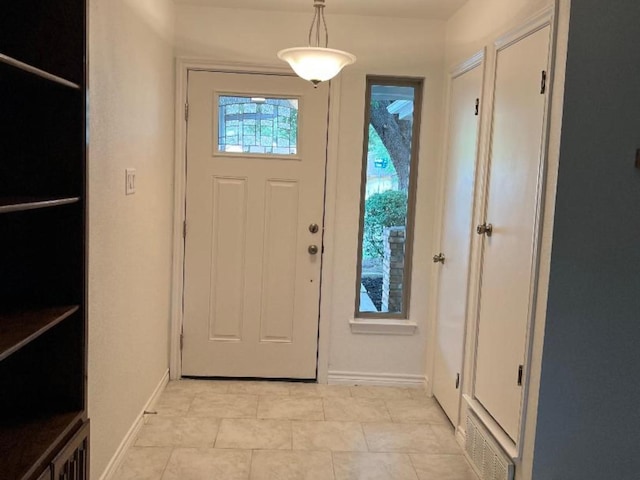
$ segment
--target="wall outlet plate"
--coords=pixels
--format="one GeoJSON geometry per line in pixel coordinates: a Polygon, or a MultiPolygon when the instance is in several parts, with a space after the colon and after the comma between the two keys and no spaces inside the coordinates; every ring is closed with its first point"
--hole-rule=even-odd
{"type": "Polygon", "coordinates": [[[125,176],[125,194],[130,195],[135,194],[136,190],[136,170],[132,168],[127,168],[125,171],[126,175],[125,176]]]}

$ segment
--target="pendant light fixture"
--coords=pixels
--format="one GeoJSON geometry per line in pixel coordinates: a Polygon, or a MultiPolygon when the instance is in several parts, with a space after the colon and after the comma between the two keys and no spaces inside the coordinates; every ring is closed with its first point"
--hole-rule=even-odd
{"type": "Polygon", "coordinates": [[[356,60],[355,56],[347,52],[328,48],[328,32],[324,14],[325,0],[314,0],[314,15],[309,33],[309,46],[285,49],[277,53],[281,60],[287,61],[298,76],[313,83],[316,88],[319,83],[334,78],[346,66],[353,64],[356,60]],[[320,46],[323,39],[324,46],[320,46]]]}

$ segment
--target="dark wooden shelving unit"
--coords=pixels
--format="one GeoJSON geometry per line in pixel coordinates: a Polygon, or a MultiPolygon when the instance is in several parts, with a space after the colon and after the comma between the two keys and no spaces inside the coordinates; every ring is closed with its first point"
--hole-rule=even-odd
{"type": "Polygon", "coordinates": [[[86,224],[86,0],[33,0],[26,2],[5,2],[0,10],[0,216],[0,409],[0,478],[14,480],[88,480],[89,424],[87,415],[86,224]]]}
{"type": "Polygon", "coordinates": [[[50,73],[28,64],[22,62],[6,55],[0,54],[0,62],[11,66],[23,71],[50,81],[75,89],[81,89],[81,85],[70,81],[56,75],[50,73]]]}
{"type": "Polygon", "coordinates": [[[69,307],[53,307],[6,313],[0,313],[0,362],[47,331],[79,310],[79,306],[71,306],[69,307]]]}
{"type": "Polygon", "coordinates": [[[25,473],[34,475],[46,465],[48,457],[55,453],[52,448],[63,441],[75,430],[83,424],[84,411],[73,411],[61,413],[50,414],[41,418],[24,420],[17,425],[2,425],[0,432],[0,448],[4,455],[0,459],[0,469],[3,473],[3,478],[22,478],[25,473]],[[50,447],[43,450],[41,445],[47,445],[50,447]]]}
{"type": "Polygon", "coordinates": [[[60,198],[46,198],[24,197],[12,197],[8,198],[0,198],[0,214],[7,213],[44,208],[66,205],[75,203],[81,201],[80,197],[60,198]]]}

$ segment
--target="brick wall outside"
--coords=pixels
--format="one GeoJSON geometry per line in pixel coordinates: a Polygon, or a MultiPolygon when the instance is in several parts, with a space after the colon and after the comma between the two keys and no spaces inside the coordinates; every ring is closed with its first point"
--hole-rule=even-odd
{"type": "Polygon", "coordinates": [[[399,313],[402,311],[403,292],[404,270],[404,256],[406,237],[406,227],[389,227],[384,229],[383,235],[384,239],[383,276],[382,303],[382,312],[399,313]]]}

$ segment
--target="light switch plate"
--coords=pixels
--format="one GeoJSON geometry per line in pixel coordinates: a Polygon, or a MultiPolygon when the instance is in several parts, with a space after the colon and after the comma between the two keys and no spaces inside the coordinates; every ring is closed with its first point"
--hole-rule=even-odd
{"type": "Polygon", "coordinates": [[[126,174],[125,179],[125,194],[130,195],[135,194],[136,190],[136,170],[132,168],[125,169],[126,174]]]}

